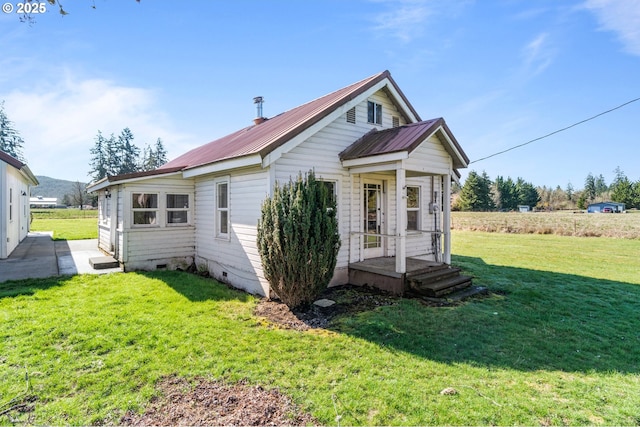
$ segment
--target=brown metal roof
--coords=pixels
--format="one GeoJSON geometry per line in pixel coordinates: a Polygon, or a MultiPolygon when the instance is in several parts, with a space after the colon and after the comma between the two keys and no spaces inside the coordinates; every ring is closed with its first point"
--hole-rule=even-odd
{"type": "Polygon", "coordinates": [[[454,167],[466,167],[469,162],[468,158],[451,132],[442,117],[430,120],[423,121],[385,130],[378,131],[374,129],[366,134],[339,154],[341,161],[404,151],[410,153],[439,128],[441,127],[446,134],[461,157],[457,155],[449,144],[445,143],[444,147],[454,160],[454,167]]]}
{"type": "Polygon", "coordinates": [[[4,151],[0,150],[0,160],[1,160],[19,170],[29,178],[36,186],[40,183],[35,176],[31,171],[26,164],[15,158],[4,151]]]}
{"type": "Polygon", "coordinates": [[[26,165],[20,161],[7,153],[1,150],[0,151],[0,160],[1,160],[17,169],[21,169],[21,168],[26,165]]]}
{"type": "Polygon", "coordinates": [[[250,126],[194,149],[180,156],[164,165],[160,169],[180,167],[186,169],[192,168],[224,160],[255,154],[259,154],[263,157],[327,116],[339,106],[353,99],[384,79],[388,79],[409,107],[413,115],[419,117],[411,105],[406,99],[391,77],[389,71],[384,71],[324,96],[273,117],[257,125],[250,126]]]}

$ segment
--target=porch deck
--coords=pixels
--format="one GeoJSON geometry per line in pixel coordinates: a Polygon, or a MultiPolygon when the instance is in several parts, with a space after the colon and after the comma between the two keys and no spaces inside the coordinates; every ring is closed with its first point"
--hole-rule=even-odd
{"type": "Polygon", "coordinates": [[[406,257],[406,273],[396,273],[395,268],[395,257],[379,257],[349,264],[349,280],[351,284],[360,286],[369,285],[402,296],[405,292],[410,291],[432,297],[439,297],[471,285],[471,277],[460,275],[460,270],[445,263],[426,260],[415,257],[406,257]]]}

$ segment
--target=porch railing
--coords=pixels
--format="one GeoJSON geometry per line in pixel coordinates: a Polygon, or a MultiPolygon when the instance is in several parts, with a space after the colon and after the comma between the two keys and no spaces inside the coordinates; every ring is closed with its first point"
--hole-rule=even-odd
{"type": "MultiPolygon", "coordinates": [[[[436,262],[442,262],[442,246],[441,239],[445,232],[430,230],[407,230],[407,237],[418,235],[431,235],[432,237],[431,248],[435,257],[436,262]]],[[[354,231],[350,231],[350,235],[359,237],[359,243],[360,253],[363,254],[365,247],[364,237],[379,237],[383,239],[394,239],[396,246],[400,244],[400,236],[395,234],[373,233],[354,231]]],[[[379,244],[384,247],[384,240],[379,244]]]]}

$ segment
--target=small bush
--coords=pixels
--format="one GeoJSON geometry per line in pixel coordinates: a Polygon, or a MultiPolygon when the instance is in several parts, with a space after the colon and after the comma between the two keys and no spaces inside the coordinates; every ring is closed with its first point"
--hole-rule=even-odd
{"type": "Polygon", "coordinates": [[[311,171],[304,177],[300,173],[296,180],[282,186],[276,185],[272,196],[263,201],[261,217],[258,226],[257,242],[265,277],[283,302],[293,308],[312,302],[328,285],[333,275],[340,246],[340,239],[336,214],[336,202],[324,183],[315,179],[315,174],[311,171]]]}

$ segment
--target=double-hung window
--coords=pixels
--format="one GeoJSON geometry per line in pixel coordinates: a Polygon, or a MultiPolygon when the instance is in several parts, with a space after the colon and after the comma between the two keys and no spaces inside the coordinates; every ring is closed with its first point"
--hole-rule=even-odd
{"type": "Polygon", "coordinates": [[[134,226],[154,226],[158,225],[158,193],[132,193],[132,200],[133,222],[134,226]]]}
{"type": "Polygon", "coordinates": [[[381,125],[382,123],[382,105],[368,100],[368,123],[373,123],[381,125]]]}
{"type": "Polygon", "coordinates": [[[407,230],[420,230],[420,187],[416,186],[407,186],[407,230]]]}
{"type": "Polygon", "coordinates": [[[224,238],[228,237],[229,231],[229,181],[221,181],[216,184],[216,236],[219,237],[224,238]]]}
{"type": "Polygon", "coordinates": [[[189,224],[189,194],[166,194],[166,199],[167,225],[185,225],[189,224]]]}

